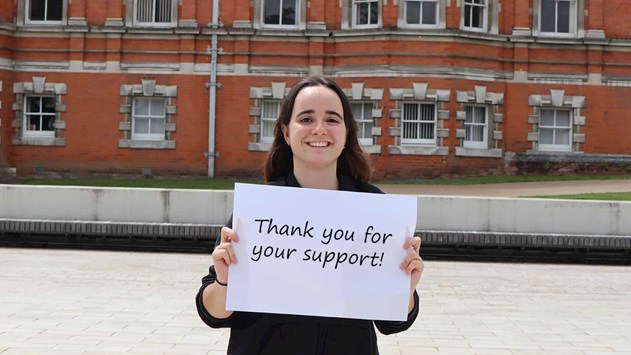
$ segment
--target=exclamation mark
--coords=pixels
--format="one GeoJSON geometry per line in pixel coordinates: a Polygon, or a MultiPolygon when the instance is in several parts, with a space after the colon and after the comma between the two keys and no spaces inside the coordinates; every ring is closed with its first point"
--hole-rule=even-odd
{"type": "Polygon", "coordinates": [[[382,266],[383,259],[384,257],[384,252],[382,252],[381,255],[380,259],[381,261],[379,265],[380,266],[382,266]]]}

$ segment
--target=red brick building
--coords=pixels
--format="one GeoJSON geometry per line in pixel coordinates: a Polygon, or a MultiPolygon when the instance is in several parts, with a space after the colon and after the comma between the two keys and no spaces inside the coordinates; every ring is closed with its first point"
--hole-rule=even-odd
{"type": "Polygon", "coordinates": [[[410,178],[444,175],[470,175],[563,167],[571,172],[631,166],[631,23],[627,19],[631,6],[629,0],[111,0],[20,0],[0,2],[0,174],[137,174],[217,176],[258,176],[271,136],[271,127],[280,101],[295,82],[311,72],[333,77],[347,92],[360,125],[362,143],[374,162],[376,178],[410,178]]]}

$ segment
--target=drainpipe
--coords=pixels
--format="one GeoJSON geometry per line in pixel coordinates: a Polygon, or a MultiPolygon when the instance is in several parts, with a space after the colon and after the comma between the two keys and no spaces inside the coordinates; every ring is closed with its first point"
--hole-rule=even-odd
{"type": "MultiPolygon", "coordinates": [[[[216,115],[216,90],[221,86],[217,81],[217,53],[222,50],[218,46],[218,36],[215,30],[211,36],[211,46],[209,50],[211,57],[210,82],[205,85],[209,88],[209,113],[208,120],[209,124],[208,131],[208,150],[205,154],[208,159],[208,178],[214,178],[215,174],[215,157],[218,157],[218,153],[215,150],[215,137],[216,115]]],[[[213,0],[212,15],[212,19],[208,26],[213,29],[217,29],[223,26],[219,21],[219,0],[213,0]]]]}

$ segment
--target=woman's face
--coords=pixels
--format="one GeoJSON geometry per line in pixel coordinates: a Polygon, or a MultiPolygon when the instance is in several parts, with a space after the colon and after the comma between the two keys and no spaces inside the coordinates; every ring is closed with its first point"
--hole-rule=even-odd
{"type": "Polygon", "coordinates": [[[292,150],[295,168],[305,167],[311,169],[316,169],[336,167],[337,160],[345,146],[347,129],[344,122],[342,102],[334,91],[323,86],[313,86],[302,89],[296,97],[291,118],[287,126],[283,125],[282,128],[285,140],[292,150]]]}

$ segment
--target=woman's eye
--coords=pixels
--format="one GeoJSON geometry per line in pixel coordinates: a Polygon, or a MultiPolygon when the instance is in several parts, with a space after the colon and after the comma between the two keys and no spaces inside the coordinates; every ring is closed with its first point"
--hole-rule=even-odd
{"type": "Polygon", "coordinates": [[[308,123],[312,122],[312,119],[309,117],[304,117],[299,120],[299,121],[303,123],[308,123]]]}

